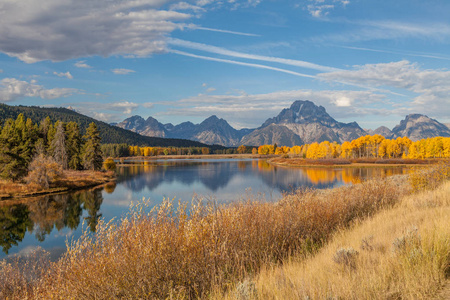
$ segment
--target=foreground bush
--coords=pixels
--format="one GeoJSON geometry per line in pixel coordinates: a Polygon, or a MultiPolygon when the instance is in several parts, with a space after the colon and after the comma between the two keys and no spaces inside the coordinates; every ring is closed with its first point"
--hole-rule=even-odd
{"type": "Polygon", "coordinates": [[[336,230],[350,225],[353,221],[372,215],[380,209],[393,206],[408,189],[406,180],[394,179],[372,181],[325,191],[298,192],[287,196],[277,203],[266,203],[250,200],[225,206],[218,206],[213,203],[205,204],[196,200],[188,210],[186,204],[179,204],[176,209],[171,201],[167,201],[145,214],[145,202],[132,209],[129,215],[116,223],[99,223],[94,237],[86,234],[69,246],[67,253],[37,278],[19,283],[18,290],[31,291],[31,298],[56,299],[110,299],[195,298],[208,296],[213,288],[226,289],[249,275],[257,273],[263,265],[280,262],[292,254],[311,253],[327,242],[336,230]]]}

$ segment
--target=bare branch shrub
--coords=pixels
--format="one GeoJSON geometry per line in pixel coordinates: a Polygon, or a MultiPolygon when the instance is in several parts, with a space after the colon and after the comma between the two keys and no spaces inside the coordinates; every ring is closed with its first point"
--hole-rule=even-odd
{"type": "Polygon", "coordinates": [[[359,252],[350,247],[348,248],[341,248],[337,250],[333,258],[333,261],[337,263],[346,267],[349,267],[353,269],[356,268],[356,258],[359,253],[359,252]]]}
{"type": "Polygon", "coordinates": [[[63,177],[63,170],[62,166],[57,163],[52,157],[47,157],[42,154],[35,157],[32,161],[29,166],[29,172],[24,181],[29,184],[35,184],[44,189],[50,188],[50,184],[62,177],[63,177]]]}

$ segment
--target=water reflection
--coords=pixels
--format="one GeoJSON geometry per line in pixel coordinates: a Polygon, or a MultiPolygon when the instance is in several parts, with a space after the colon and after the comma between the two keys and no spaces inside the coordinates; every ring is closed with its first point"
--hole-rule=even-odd
{"type": "Polygon", "coordinates": [[[54,230],[60,231],[65,228],[76,230],[81,222],[81,217],[84,209],[87,213],[85,219],[91,231],[95,231],[98,221],[102,214],[98,213],[103,200],[101,189],[95,189],[66,194],[51,195],[37,198],[29,199],[26,204],[21,203],[9,205],[3,202],[0,208],[0,245],[4,253],[7,254],[13,245],[17,246],[23,239],[27,231],[34,234],[37,241],[43,242],[50,233],[54,230]]]}
{"type": "Polygon", "coordinates": [[[0,201],[0,245],[4,253],[0,255],[0,259],[10,253],[23,253],[38,245],[49,251],[57,258],[64,250],[66,239],[79,237],[82,232],[80,224],[84,222],[88,230],[95,232],[100,217],[108,221],[127,213],[131,202],[150,198],[156,206],[164,198],[174,198],[184,201],[190,201],[194,194],[208,197],[212,195],[215,200],[222,203],[237,200],[248,195],[249,188],[252,195],[261,195],[267,200],[276,200],[285,192],[290,192],[300,187],[328,188],[340,185],[358,183],[365,179],[406,173],[408,169],[399,167],[363,168],[296,168],[276,167],[263,160],[173,160],[169,161],[151,161],[119,167],[117,182],[101,188],[28,199],[24,203],[12,204],[0,201]]]}
{"type": "Polygon", "coordinates": [[[337,185],[358,183],[365,179],[377,177],[385,177],[397,174],[405,174],[408,169],[400,167],[374,167],[364,168],[342,167],[315,167],[294,168],[278,167],[270,164],[264,160],[253,160],[251,161],[226,162],[220,161],[203,161],[195,162],[183,161],[147,162],[123,167],[118,169],[118,182],[130,191],[140,192],[146,189],[152,191],[156,189],[161,185],[177,182],[189,186],[197,182],[205,186],[209,191],[216,192],[220,189],[228,187],[235,177],[243,176],[249,178],[257,177],[268,187],[283,192],[290,191],[299,187],[329,188],[337,185]]]}

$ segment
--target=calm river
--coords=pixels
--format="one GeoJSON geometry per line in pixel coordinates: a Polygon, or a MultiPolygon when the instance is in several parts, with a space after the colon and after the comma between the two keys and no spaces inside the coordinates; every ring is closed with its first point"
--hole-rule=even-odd
{"type": "Polygon", "coordinates": [[[252,197],[269,201],[276,201],[283,193],[290,192],[300,187],[330,188],[341,185],[356,183],[372,177],[407,173],[407,169],[398,167],[362,168],[297,168],[275,167],[262,160],[211,160],[161,160],[142,162],[127,162],[130,164],[118,168],[117,183],[101,188],[79,191],[72,193],[42,197],[31,200],[24,204],[11,205],[0,201],[0,259],[15,254],[25,254],[37,247],[41,247],[51,253],[53,259],[59,257],[65,250],[65,241],[80,237],[83,228],[94,231],[98,220],[102,218],[107,221],[123,216],[128,212],[131,202],[135,203],[143,199],[150,199],[152,205],[157,205],[165,198],[188,201],[195,197],[200,197],[222,203],[245,199],[252,197]]]}

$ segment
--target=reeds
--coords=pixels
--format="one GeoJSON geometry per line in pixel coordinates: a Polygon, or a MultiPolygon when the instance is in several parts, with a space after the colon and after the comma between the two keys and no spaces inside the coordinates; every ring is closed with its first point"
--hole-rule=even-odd
{"type": "Polygon", "coordinates": [[[167,201],[145,214],[146,201],[133,207],[128,215],[117,222],[99,223],[96,234],[92,237],[86,233],[78,240],[69,245],[67,253],[57,262],[53,264],[37,284],[28,282],[23,290],[31,290],[31,298],[105,299],[196,298],[206,297],[214,289],[226,290],[237,282],[251,275],[256,275],[262,266],[282,262],[292,255],[313,253],[329,240],[335,230],[351,225],[354,221],[374,214],[377,210],[394,205],[406,190],[399,187],[399,180],[380,180],[324,191],[300,191],[287,195],[277,203],[248,200],[225,206],[194,200],[189,209],[186,204],[179,203],[175,208],[173,201],[167,201]]]}
{"type": "MultiPolygon", "coordinates": [[[[431,299],[444,284],[450,284],[450,181],[434,190],[423,190],[419,193],[407,196],[395,207],[380,212],[348,230],[339,230],[327,245],[316,254],[305,259],[303,256],[295,256],[281,266],[265,265],[260,273],[251,281],[256,292],[249,299],[431,299]]],[[[234,299],[232,292],[225,295],[215,295],[220,299],[234,299]]]]}

